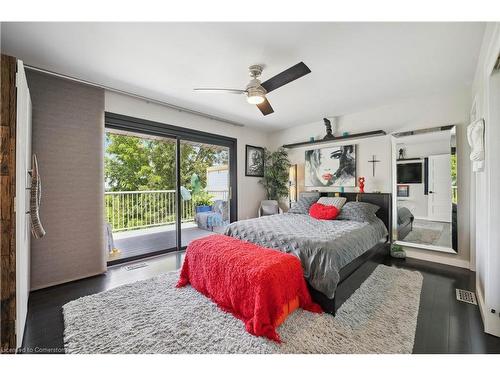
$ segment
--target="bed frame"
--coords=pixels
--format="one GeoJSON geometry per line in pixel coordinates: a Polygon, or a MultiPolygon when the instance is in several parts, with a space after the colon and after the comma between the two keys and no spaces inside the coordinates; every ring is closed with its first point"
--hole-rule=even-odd
{"type": "MultiPolygon", "coordinates": [[[[340,278],[336,289],[338,290],[342,283],[346,280],[362,265],[374,256],[378,254],[387,252],[391,243],[391,238],[390,234],[392,229],[392,193],[338,193],[339,196],[346,197],[348,201],[357,201],[371,203],[380,207],[376,214],[384,223],[389,233],[386,238],[339,270],[340,278]]],[[[336,306],[336,298],[330,299],[321,292],[317,291],[308,284],[312,298],[322,307],[325,312],[335,315],[336,311],[339,306],[336,306]]],[[[300,196],[335,196],[336,193],[316,192],[302,192],[300,196]]],[[[336,290],[335,296],[338,294],[336,290]]]]}

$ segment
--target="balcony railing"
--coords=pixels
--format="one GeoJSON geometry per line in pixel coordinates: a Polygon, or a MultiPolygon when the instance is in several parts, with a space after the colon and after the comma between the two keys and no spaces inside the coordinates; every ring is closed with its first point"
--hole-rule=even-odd
{"type": "MultiPolygon", "coordinates": [[[[143,191],[105,192],[105,213],[107,222],[110,223],[114,232],[131,230],[171,224],[175,224],[176,220],[176,190],[156,190],[154,191],[143,191]]],[[[181,222],[186,222],[193,221],[195,214],[195,208],[192,200],[182,200],[181,222]]],[[[228,190],[224,191],[206,191],[213,195],[215,200],[220,199],[225,201],[228,197],[228,190]]]]}

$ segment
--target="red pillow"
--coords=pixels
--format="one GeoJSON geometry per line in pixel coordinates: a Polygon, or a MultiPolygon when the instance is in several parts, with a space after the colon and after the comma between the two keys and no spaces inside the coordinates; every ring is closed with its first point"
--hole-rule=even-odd
{"type": "Polygon", "coordinates": [[[309,212],[310,216],[311,216],[317,219],[326,220],[332,220],[336,218],[340,212],[338,208],[332,205],[324,205],[320,203],[314,203],[310,208],[309,212]]]}

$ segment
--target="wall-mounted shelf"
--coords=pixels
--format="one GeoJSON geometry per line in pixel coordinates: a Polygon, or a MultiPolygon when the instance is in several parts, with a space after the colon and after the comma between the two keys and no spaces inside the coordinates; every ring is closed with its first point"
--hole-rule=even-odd
{"type": "Polygon", "coordinates": [[[396,159],[396,162],[400,162],[415,161],[422,161],[422,158],[416,157],[418,158],[408,158],[400,159],[396,159]]]}
{"type": "Polygon", "coordinates": [[[386,135],[386,132],[382,130],[378,130],[374,131],[364,132],[362,133],[350,134],[346,136],[340,136],[333,139],[310,141],[288,144],[282,146],[289,149],[316,145],[320,144],[324,144],[340,142],[352,139],[356,139],[374,137],[386,135]]]}

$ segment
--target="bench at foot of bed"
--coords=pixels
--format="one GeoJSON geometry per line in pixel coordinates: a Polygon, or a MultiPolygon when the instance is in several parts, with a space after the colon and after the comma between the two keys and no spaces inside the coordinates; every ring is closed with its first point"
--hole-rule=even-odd
{"type": "Polygon", "coordinates": [[[321,312],[321,307],[313,302],[306,285],[300,260],[293,256],[223,235],[212,235],[191,242],[188,247],[177,287],[181,287],[190,284],[198,291],[211,299],[223,310],[231,313],[244,322],[248,332],[257,336],[263,336],[280,343],[276,328],[285,321],[287,316],[299,307],[314,312],[321,312]]]}

